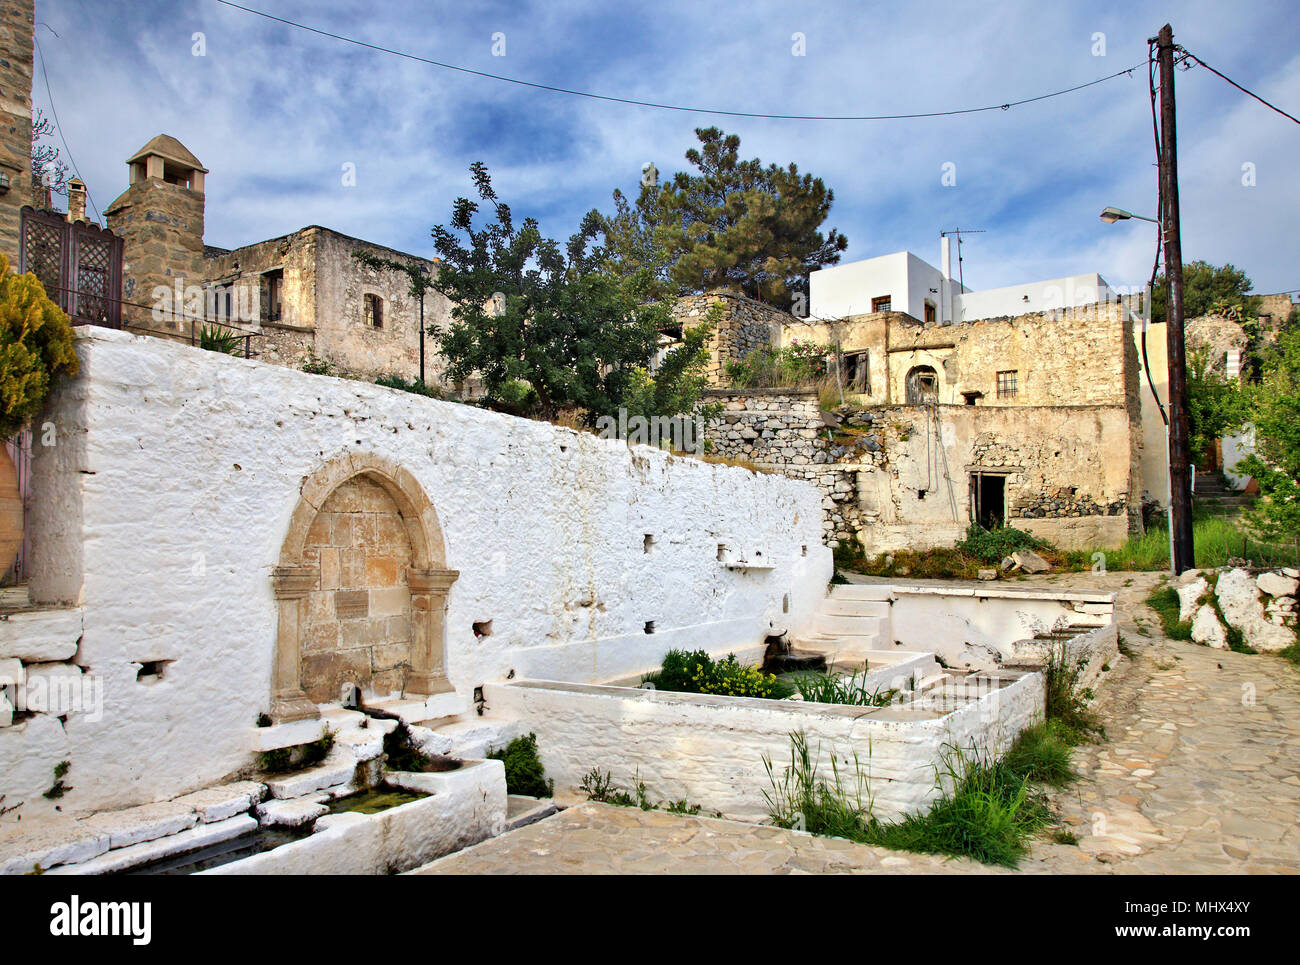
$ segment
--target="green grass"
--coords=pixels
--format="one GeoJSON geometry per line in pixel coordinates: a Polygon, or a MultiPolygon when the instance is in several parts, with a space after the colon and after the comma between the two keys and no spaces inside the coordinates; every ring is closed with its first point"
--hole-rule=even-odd
{"type": "Polygon", "coordinates": [[[971,858],[989,864],[1014,868],[1028,852],[1030,839],[1054,824],[1054,816],[1043,795],[1031,789],[1029,777],[1017,774],[1004,762],[990,762],[972,748],[965,751],[949,746],[942,759],[941,776],[953,789],[933,802],[926,812],[889,823],[869,821],[866,826],[866,843],[903,850],[971,858]]]}
{"type": "Polygon", "coordinates": [[[1077,844],[1073,833],[1061,827],[1041,787],[1065,788],[1079,777],[1072,760],[1074,746],[1105,734],[1089,703],[1093,693],[1080,685],[1086,661],[1066,640],[1051,644],[1044,670],[1046,689],[1046,719],[1024,730],[1000,760],[975,748],[943,747],[935,777],[940,793],[926,811],[886,823],[875,818],[869,782],[856,756],[851,763],[830,755],[830,777],[819,775],[817,760],[803,733],[791,733],[791,762],[778,776],[769,757],[763,758],[769,786],[764,793],[773,825],[901,850],[973,858],[984,863],[1013,867],[1028,853],[1031,839],[1045,832],[1055,843],[1077,844]]]}
{"type": "Polygon", "coordinates": [[[771,820],[777,826],[899,850],[972,858],[986,863],[1012,867],[1028,852],[1028,839],[1050,826],[1054,818],[1043,796],[1031,788],[1029,777],[1002,762],[991,762],[975,751],[945,746],[936,773],[936,782],[947,789],[924,812],[887,823],[874,818],[868,783],[858,759],[844,763],[832,755],[830,777],[822,777],[804,734],[791,734],[791,761],[779,778],[769,758],[763,758],[770,784],[765,793],[771,820]]]}
{"type": "Polygon", "coordinates": [[[1295,665],[1300,667],[1300,641],[1278,652],[1278,655],[1295,665]]]}
{"type": "Polygon", "coordinates": [[[1172,639],[1191,640],[1191,622],[1179,620],[1180,603],[1174,586],[1164,585],[1153,590],[1146,600],[1147,605],[1157,613],[1166,636],[1172,639]]]}
{"type": "Polygon", "coordinates": [[[848,676],[817,672],[792,674],[789,679],[800,696],[807,702],[861,706],[889,706],[899,694],[896,689],[869,689],[866,685],[868,667],[865,662],[861,668],[848,676]]]}
{"type": "MultiPolygon", "coordinates": [[[[1094,568],[1096,553],[1102,553],[1107,571],[1165,570],[1169,568],[1168,529],[1153,527],[1113,550],[1059,550],[1010,526],[988,532],[974,527],[962,542],[953,547],[943,547],[922,551],[899,551],[869,557],[858,544],[843,542],[835,551],[836,568],[877,576],[949,579],[976,579],[979,569],[993,565],[1015,548],[1031,547],[1051,563],[1055,572],[1081,572],[1094,568]]],[[[1193,520],[1194,563],[1197,568],[1215,568],[1225,566],[1231,558],[1247,558],[1270,565],[1300,565],[1300,553],[1294,546],[1262,544],[1249,538],[1235,519],[1201,514],[1193,520]]]]}
{"type": "Polygon", "coordinates": [[[1022,732],[1004,758],[1003,763],[1013,775],[1024,778],[1030,782],[1060,788],[1065,787],[1077,779],[1078,775],[1072,764],[1072,753],[1079,734],[1076,730],[1056,720],[1049,719],[1034,725],[1022,732]]]}

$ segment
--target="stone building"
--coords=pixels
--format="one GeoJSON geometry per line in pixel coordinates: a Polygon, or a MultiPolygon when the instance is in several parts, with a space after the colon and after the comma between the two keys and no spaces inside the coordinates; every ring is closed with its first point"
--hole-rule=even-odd
{"type": "MultiPolygon", "coordinates": [[[[357,250],[432,272],[437,268],[432,261],[313,225],[284,236],[228,250],[204,244],[206,167],[177,139],[160,133],[128,159],[129,187],[105,211],[109,228],[123,239],[123,322],[127,330],[194,341],[206,327],[246,338],[250,356],[291,367],[323,362],[331,373],[370,380],[391,374],[412,381],[420,376],[420,301],[410,295],[407,275],[367,267],[352,257],[357,250]]],[[[451,307],[444,297],[431,291],[424,296],[424,326],[447,324],[451,307]]],[[[444,365],[426,343],[425,380],[436,383],[444,365]]]]}
{"type": "MultiPolygon", "coordinates": [[[[1071,308],[946,324],[884,309],[832,320],[801,319],[779,313],[758,314],[774,334],[769,344],[786,347],[796,341],[832,347],[852,413],[823,413],[815,391],[717,389],[713,394],[725,411],[707,430],[717,453],[816,483],[823,492],[823,530],[831,543],[856,538],[871,552],[953,544],[976,519],[986,525],[1014,524],[1067,547],[1116,546],[1142,527],[1144,410],[1134,304],[1124,298],[1071,308]]],[[[719,338],[744,337],[720,348],[723,359],[739,358],[752,349],[762,326],[722,326],[719,338]]]]}
{"type": "Polygon", "coordinates": [[[710,352],[708,373],[709,385],[720,386],[727,384],[727,369],[730,364],[743,358],[756,348],[780,344],[782,326],[793,321],[794,317],[785,312],[736,292],[721,289],[701,294],[684,296],[675,301],[674,322],[686,330],[701,324],[713,306],[721,306],[720,318],[707,346],[710,352]]]}

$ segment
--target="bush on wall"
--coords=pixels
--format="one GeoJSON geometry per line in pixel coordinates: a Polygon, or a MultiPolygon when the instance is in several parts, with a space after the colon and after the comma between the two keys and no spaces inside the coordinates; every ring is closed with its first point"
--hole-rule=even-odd
{"type": "Polygon", "coordinates": [[[60,374],[73,375],[79,370],[73,346],[70,318],[50,300],[39,280],[32,274],[18,275],[11,272],[7,258],[0,254],[0,438],[9,439],[40,409],[48,394],[54,377],[60,374]]]}

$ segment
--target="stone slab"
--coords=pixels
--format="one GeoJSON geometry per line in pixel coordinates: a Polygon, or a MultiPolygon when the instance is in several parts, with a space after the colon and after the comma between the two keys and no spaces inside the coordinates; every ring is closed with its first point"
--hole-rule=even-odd
{"type": "Polygon", "coordinates": [[[0,615],[0,657],[13,657],[28,662],[50,662],[67,660],[75,656],[83,628],[82,612],[81,608],[59,608],[55,609],[29,610],[0,615]]]}
{"type": "Polygon", "coordinates": [[[193,808],[177,802],[166,802],[107,812],[101,812],[83,819],[80,823],[90,831],[109,835],[111,849],[117,849],[177,833],[192,827],[197,823],[198,817],[193,808]]]}
{"type": "Polygon", "coordinates": [[[233,839],[256,830],[259,822],[247,815],[239,815],[223,820],[198,826],[169,836],[110,851],[88,861],[57,867],[49,873],[60,875],[88,875],[117,873],[155,861],[196,850],[233,839]]]}

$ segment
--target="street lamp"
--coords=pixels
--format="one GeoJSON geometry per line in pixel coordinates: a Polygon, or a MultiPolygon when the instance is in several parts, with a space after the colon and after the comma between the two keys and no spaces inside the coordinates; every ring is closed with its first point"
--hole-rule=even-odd
{"type": "MultiPolygon", "coordinates": [[[[1178,574],[1176,549],[1173,498],[1174,494],[1173,459],[1170,444],[1169,421],[1152,380],[1147,359],[1146,336],[1151,313],[1151,291],[1145,295],[1146,303],[1143,315],[1142,343],[1143,361],[1151,394],[1161,412],[1162,420],[1165,424],[1167,467],[1167,478],[1169,486],[1169,496],[1167,512],[1170,552],[1170,566],[1174,576],[1178,574]]],[[[1108,206],[1100,214],[1100,219],[1107,224],[1113,224],[1119,221],[1137,219],[1159,225],[1159,220],[1135,214],[1124,209],[1108,206]]]]}
{"type": "Polygon", "coordinates": [[[1149,218],[1144,216],[1138,215],[1120,208],[1108,206],[1104,208],[1100,215],[1100,219],[1104,222],[1110,224],[1123,220],[1136,219],[1143,220],[1152,223],[1158,224],[1157,219],[1149,218]]]}

